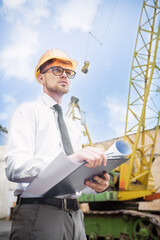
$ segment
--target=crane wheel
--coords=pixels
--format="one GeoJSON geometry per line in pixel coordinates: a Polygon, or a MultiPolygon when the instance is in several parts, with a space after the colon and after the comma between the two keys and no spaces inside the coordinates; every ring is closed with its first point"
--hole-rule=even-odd
{"type": "Polygon", "coordinates": [[[105,240],[114,240],[114,236],[110,234],[108,234],[105,236],[105,240]]]}
{"type": "Polygon", "coordinates": [[[91,232],[89,236],[89,240],[97,240],[98,238],[96,233],[92,232],[91,232]]]}
{"type": "Polygon", "coordinates": [[[122,235],[121,235],[119,239],[120,240],[129,240],[128,236],[122,235]]]}
{"type": "Polygon", "coordinates": [[[139,219],[137,220],[136,220],[133,226],[133,235],[135,238],[139,237],[137,238],[142,238],[146,240],[151,240],[149,239],[156,240],[157,240],[158,234],[156,227],[149,221],[145,219],[139,219]]]}

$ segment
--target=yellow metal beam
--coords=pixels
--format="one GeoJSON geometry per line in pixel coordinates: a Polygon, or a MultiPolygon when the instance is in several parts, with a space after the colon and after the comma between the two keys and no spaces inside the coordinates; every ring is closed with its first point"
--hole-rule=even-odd
{"type": "Polygon", "coordinates": [[[153,191],[147,190],[140,190],[138,191],[134,190],[132,191],[119,191],[118,194],[118,200],[121,201],[134,200],[132,199],[142,198],[146,196],[152,195],[153,193],[153,191]]]}

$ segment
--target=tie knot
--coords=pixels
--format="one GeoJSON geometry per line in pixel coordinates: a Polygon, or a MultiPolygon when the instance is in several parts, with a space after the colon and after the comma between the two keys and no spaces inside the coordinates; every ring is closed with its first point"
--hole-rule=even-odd
{"type": "Polygon", "coordinates": [[[60,105],[59,104],[55,104],[54,107],[59,114],[61,112],[62,114],[62,109],[60,105]]]}

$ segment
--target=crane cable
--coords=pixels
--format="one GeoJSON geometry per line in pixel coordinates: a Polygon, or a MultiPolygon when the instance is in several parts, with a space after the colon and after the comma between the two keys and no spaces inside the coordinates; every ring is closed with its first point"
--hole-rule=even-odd
{"type": "MultiPolygon", "coordinates": [[[[97,40],[97,44],[98,42],[101,47],[103,45],[103,41],[107,32],[108,32],[109,28],[109,27],[111,24],[115,11],[117,3],[117,0],[115,0],[113,6],[111,13],[111,15],[105,29],[103,35],[102,33],[102,38],[103,40],[101,41],[98,39],[96,35],[91,32],[93,31],[89,31],[88,34],[89,34],[88,37],[87,46],[86,48],[85,61],[87,61],[87,57],[90,45],[91,45],[90,42],[91,36],[96,42],[97,40]]],[[[95,20],[93,25],[95,26],[98,18],[98,15],[102,15],[101,14],[103,7],[102,9],[101,5],[99,5],[96,16],[95,20]],[[101,10],[100,8],[101,6],[101,10]]],[[[93,56],[93,57],[96,56],[96,55],[98,51],[98,49],[97,49],[94,55],[93,56]]]]}

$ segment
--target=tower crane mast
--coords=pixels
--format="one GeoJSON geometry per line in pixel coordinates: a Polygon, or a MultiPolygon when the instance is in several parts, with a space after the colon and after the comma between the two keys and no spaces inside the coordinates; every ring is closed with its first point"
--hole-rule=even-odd
{"type": "MultiPolygon", "coordinates": [[[[153,157],[155,145],[159,127],[160,109],[159,99],[160,79],[160,62],[158,62],[158,54],[159,49],[158,47],[160,39],[160,0],[152,1],[144,0],[139,24],[133,59],[131,70],[128,100],[126,119],[125,132],[124,138],[131,144],[133,151],[129,163],[122,165],[120,169],[120,189],[129,190],[139,191],[139,197],[152,193],[147,191],[154,191],[151,183],[153,179],[151,173],[151,165],[153,161],[153,157]],[[151,135],[149,129],[154,126],[155,127],[155,131],[154,135],[151,135]],[[131,137],[131,133],[136,133],[134,141],[131,137]],[[147,153],[150,153],[150,158],[147,157],[147,153]],[[149,138],[149,141],[146,139],[149,138]]],[[[132,194],[130,198],[134,198],[132,194]]],[[[121,197],[123,195],[121,191],[121,197]]]]}

